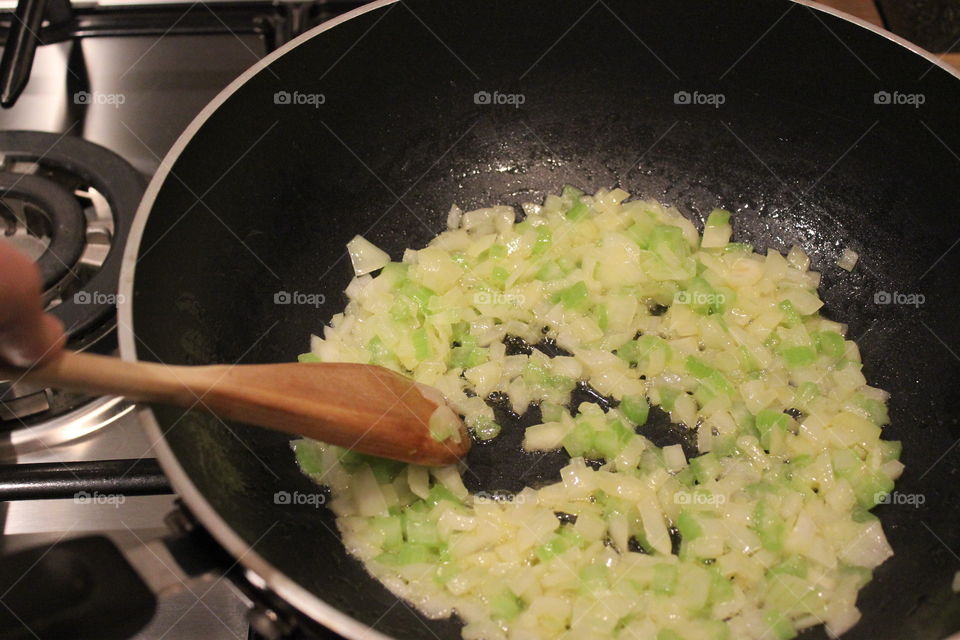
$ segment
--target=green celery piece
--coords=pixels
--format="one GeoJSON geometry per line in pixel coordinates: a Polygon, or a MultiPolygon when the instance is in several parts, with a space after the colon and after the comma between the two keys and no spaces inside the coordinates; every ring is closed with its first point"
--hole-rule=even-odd
{"type": "Polygon", "coordinates": [[[415,355],[418,360],[423,361],[430,357],[431,351],[425,327],[420,327],[413,332],[412,339],[415,355]]]}
{"type": "Polygon", "coordinates": [[[366,349],[370,355],[370,364],[381,365],[391,363],[396,361],[396,357],[386,346],[380,336],[374,336],[367,344],[366,349]]]}
{"type": "Polygon", "coordinates": [[[578,188],[568,184],[565,184],[562,189],[561,193],[561,197],[565,199],[575,199],[579,198],[584,195],[584,191],[578,188]]]}
{"type": "Polygon", "coordinates": [[[617,355],[632,365],[638,365],[643,362],[656,350],[662,350],[669,359],[671,350],[670,345],[663,339],[658,336],[650,335],[643,335],[636,339],[626,342],[617,349],[617,355]]]}
{"type": "Polygon", "coordinates": [[[506,246],[499,244],[494,244],[487,250],[487,254],[488,258],[493,259],[499,259],[507,256],[507,250],[506,246]]]}
{"type": "Polygon", "coordinates": [[[404,543],[394,552],[385,553],[377,556],[376,560],[388,565],[401,566],[412,564],[430,563],[435,562],[437,555],[435,550],[429,546],[420,544],[404,543]]]}
{"type": "Polygon", "coordinates": [[[693,458],[689,462],[689,466],[693,473],[698,484],[705,484],[716,479],[722,470],[716,453],[712,451],[693,458]]]}
{"type": "Polygon", "coordinates": [[[671,629],[660,629],[657,634],[656,640],[685,640],[685,638],[677,632],[671,629]]]}
{"type": "Polygon", "coordinates": [[[613,431],[601,431],[594,434],[593,441],[593,450],[606,460],[611,460],[619,454],[623,447],[623,443],[613,431]]]}
{"type": "Polygon", "coordinates": [[[545,253],[551,245],[552,241],[552,232],[545,224],[540,226],[536,227],[536,239],[532,251],[532,255],[539,256],[545,253]]]}
{"type": "Polygon", "coordinates": [[[459,506],[463,504],[451,491],[441,484],[435,484],[431,488],[427,497],[424,501],[428,506],[433,507],[437,506],[441,501],[447,501],[459,506]]]}
{"type": "Polygon", "coordinates": [[[485,417],[475,420],[469,425],[478,439],[482,441],[490,440],[498,436],[501,431],[501,427],[494,419],[485,417]]]}
{"type": "Polygon", "coordinates": [[[493,617],[508,621],[513,620],[524,608],[524,604],[522,600],[508,588],[506,588],[491,599],[489,603],[493,617]]]}
{"type": "Polygon", "coordinates": [[[444,585],[459,573],[459,569],[452,561],[445,561],[438,564],[438,565],[433,577],[434,580],[437,584],[444,585]]]}
{"type": "Polygon", "coordinates": [[[713,578],[711,583],[710,594],[708,600],[713,603],[722,602],[731,599],[734,595],[734,590],[731,581],[725,577],[714,567],[708,568],[713,578]]]}
{"type": "Polygon", "coordinates": [[[773,428],[778,428],[785,432],[789,426],[789,418],[786,414],[770,409],[764,409],[756,414],[754,425],[759,434],[760,443],[764,449],[769,451],[773,428]]]}
{"type": "Polygon", "coordinates": [[[491,280],[495,286],[502,289],[505,285],[506,282],[509,277],[509,273],[505,268],[498,266],[491,271],[491,280]]]}
{"type": "Polygon", "coordinates": [[[787,327],[794,327],[801,323],[802,319],[798,312],[795,309],[790,300],[784,300],[778,304],[778,308],[783,312],[784,316],[783,324],[787,327]]]}
{"type": "Polygon", "coordinates": [[[763,547],[771,551],[780,551],[783,547],[785,531],[785,523],[781,516],[765,501],[759,500],[753,514],[753,527],[761,541],[763,547]]]}
{"type": "Polygon", "coordinates": [[[421,515],[417,516],[416,512],[408,512],[403,515],[405,538],[408,543],[420,544],[432,546],[437,546],[440,542],[439,535],[435,524],[429,520],[429,516],[421,515]]]}
{"type": "Polygon", "coordinates": [[[679,259],[689,257],[691,250],[689,245],[685,239],[680,228],[672,225],[659,224],[651,229],[649,245],[650,249],[662,255],[665,252],[672,254],[679,259]]]}
{"type": "Polygon", "coordinates": [[[686,510],[682,510],[678,517],[676,525],[681,535],[682,541],[689,541],[694,540],[702,535],[703,531],[701,526],[694,514],[686,510]]]}
{"type": "Polygon", "coordinates": [[[430,298],[436,295],[431,289],[407,280],[402,283],[398,288],[399,294],[414,301],[421,311],[425,312],[430,298]]]}
{"type": "Polygon", "coordinates": [[[558,302],[566,308],[570,309],[580,307],[587,300],[588,292],[586,285],[583,281],[579,281],[569,287],[558,292],[553,297],[553,301],[558,302]]]}
{"type": "Polygon", "coordinates": [[[769,610],[764,614],[764,619],[769,629],[770,633],[769,637],[778,640],[790,640],[798,635],[794,627],[789,618],[777,611],[769,610]]]}
{"type": "Polygon", "coordinates": [[[818,352],[826,355],[834,359],[840,359],[845,354],[845,342],[843,336],[836,332],[832,331],[820,331],[814,333],[812,336],[818,352]]]}
{"type": "Polygon", "coordinates": [[[798,387],[792,404],[797,408],[808,412],[812,405],[813,401],[821,395],[818,385],[813,382],[804,382],[798,387]]]}
{"type": "Polygon", "coordinates": [[[812,347],[804,346],[788,347],[781,352],[788,367],[800,367],[812,364],[816,359],[816,353],[812,347]]]}
{"type": "Polygon", "coordinates": [[[768,572],[772,574],[779,573],[783,573],[793,575],[802,578],[806,578],[808,571],[808,564],[807,559],[799,555],[792,555],[778,564],[770,568],[768,572]]]}
{"type": "Polygon", "coordinates": [[[855,403],[868,412],[870,420],[878,426],[883,426],[890,423],[888,410],[884,402],[873,398],[868,398],[859,393],[855,403]]]}
{"type": "Polygon", "coordinates": [[[391,551],[395,550],[404,543],[403,530],[403,522],[401,517],[393,516],[384,516],[370,518],[370,527],[375,531],[379,532],[383,541],[381,546],[384,550],[391,551]]]}
{"type": "Polygon", "coordinates": [[[609,584],[607,567],[601,564],[591,564],[582,568],[579,573],[579,587],[581,593],[590,593],[607,588],[609,584]]]}
{"type": "Polygon", "coordinates": [[[301,470],[307,474],[319,474],[325,471],[322,461],[323,450],[325,445],[309,439],[300,439],[293,442],[293,446],[296,460],[301,470]]]}
{"type": "Polygon", "coordinates": [[[542,264],[542,265],[535,275],[535,279],[542,281],[548,281],[557,280],[564,277],[565,273],[557,261],[549,260],[542,264]]]}
{"type": "Polygon", "coordinates": [[[315,354],[311,352],[300,354],[298,356],[298,362],[305,363],[314,363],[321,362],[320,358],[315,354]]]}
{"type": "Polygon", "coordinates": [[[722,209],[714,209],[709,215],[705,226],[722,226],[728,224],[731,214],[729,211],[722,209]]]}
{"type": "Polygon", "coordinates": [[[597,324],[601,330],[606,331],[609,326],[608,310],[606,304],[599,304],[594,307],[593,312],[597,320],[597,324]]]}
{"type": "Polygon", "coordinates": [[[573,221],[577,221],[585,217],[589,213],[589,208],[578,197],[571,207],[566,213],[566,219],[573,221]]]}
{"type": "Polygon", "coordinates": [[[672,411],[676,400],[679,396],[681,392],[680,390],[670,387],[665,387],[660,390],[661,401],[660,406],[667,411],[672,411]]]}
{"type": "Polygon", "coordinates": [[[571,457],[578,457],[594,450],[594,431],[584,423],[581,422],[576,425],[574,429],[565,435],[562,441],[562,446],[571,457]]]}
{"type": "Polygon", "coordinates": [[[623,397],[619,407],[625,417],[638,426],[642,426],[647,422],[649,414],[649,404],[646,397],[641,395],[628,395],[623,397]]]}

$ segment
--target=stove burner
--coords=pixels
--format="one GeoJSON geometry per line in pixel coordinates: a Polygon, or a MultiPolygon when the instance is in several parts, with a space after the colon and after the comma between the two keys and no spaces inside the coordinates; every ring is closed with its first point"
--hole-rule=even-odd
{"type": "Polygon", "coordinates": [[[51,291],[58,287],[70,273],[82,254],[86,241],[83,231],[86,225],[84,214],[75,198],[54,181],[38,176],[0,172],[0,219],[6,228],[4,234],[16,247],[35,261],[39,269],[45,291],[51,291]]]}
{"type": "MultiPolygon", "coordinates": [[[[44,281],[44,302],[48,311],[64,322],[70,348],[110,354],[116,350],[115,319],[119,273],[125,241],[145,186],[144,178],[121,157],[100,146],[72,136],[38,132],[0,132],[0,232],[37,263],[44,281]]],[[[42,431],[45,446],[58,438],[49,431],[58,424],[66,437],[77,437],[69,425],[84,422],[86,432],[113,419],[122,412],[116,399],[97,399],[9,381],[0,381],[0,432],[7,432],[8,444],[24,441],[26,434],[42,431]]],[[[0,458],[5,444],[0,441],[0,458]]]]}
{"type": "Polygon", "coordinates": [[[143,177],[121,157],[102,147],[79,138],[39,132],[0,132],[0,152],[5,172],[44,179],[56,183],[76,200],[77,206],[84,209],[87,227],[83,231],[88,250],[94,245],[96,255],[91,256],[92,265],[85,264],[88,251],[67,266],[73,271],[78,280],[63,290],[64,296],[49,310],[63,322],[71,338],[80,338],[114,314],[120,267],[125,241],[145,186],[143,177]],[[104,220],[102,208],[109,208],[109,219],[104,220]],[[94,266],[86,273],[81,273],[85,266],[94,266]]]}

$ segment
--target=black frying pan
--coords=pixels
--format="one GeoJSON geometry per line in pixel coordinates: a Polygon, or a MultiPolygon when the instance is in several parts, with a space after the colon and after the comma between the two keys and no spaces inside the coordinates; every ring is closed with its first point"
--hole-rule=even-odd
{"type": "MultiPolygon", "coordinates": [[[[893,393],[887,438],[903,440],[906,471],[896,490],[925,497],[923,506],[885,505],[876,509],[896,553],[859,597],[864,617],[847,638],[942,638],[960,628],[960,602],[949,585],[960,564],[960,493],[957,489],[960,322],[960,215],[960,83],[955,76],[891,37],[788,0],[565,1],[408,1],[401,4],[378,3],[303,37],[231,85],[190,127],[148,189],[128,251],[124,284],[129,302],[121,311],[124,356],[175,363],[291,361],[345,302],[342,291],[352,275],[343,244],[360,232],[399,259],[405,247],[420,247],[441,229],[452,201],[464,208],[538,200],[569,182],[588,190],[618,185],[636,195],[675,205],[698,225],[714,206],[736,210],[735,239],[782,252],[799,243],[822,272],[826,316],[846,322],[862,350],[868,380],[893,393]],[[325,294],[323,307],[274,304],[279,291],[325,294]],[[853,274],[834,266],[844,246],[862,256],[853,274]],[[883,304],[883,293],[924,295],[923,305],[883,304]],[[499,104],[492,92],[523,95],[523,105],[499,104]],[[706,94],[723,94],[723,105],[700,104],[706,94]]],[[[149,419],[164,468],[189,507],[225,546],[300,612],[349,636],[370,631],[406,638],[459,636],[456,620],[426,621],[398,602],[345,553],[327,510],[274,504],[275,491],[314,491],[297,469],[284,436],[235,424],[227,430],[211,419],[157,407],[149,419]]],[[[550,456],[537,463],[519,451],[519,426],[512,422],[497,443],[476,448],[471,461],[486,488],[512,488],[549,480],[563,460],[550,456]]],[[[825,637],[819,627],[803,637],[825,637]]]]}

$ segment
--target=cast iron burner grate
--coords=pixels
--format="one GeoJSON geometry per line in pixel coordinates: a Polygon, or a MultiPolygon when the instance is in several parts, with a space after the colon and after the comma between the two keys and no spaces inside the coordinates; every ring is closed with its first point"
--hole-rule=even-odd
{"type": "MultiPolygon", "coordinates": [[[[103,147],[73,136],[40,132],[0,132],[0,234],[37,263],[44,285],[43,300],[48,310],[65,324],[70,348],[110,353],[116,349],[115,329],[118,279],[125,241],[145,186],[144,178],[122,158],[103,147]]],[[[48,422],[92,402],[92,398],[0,380],[0,432],[9,432],[48,422]]]]}

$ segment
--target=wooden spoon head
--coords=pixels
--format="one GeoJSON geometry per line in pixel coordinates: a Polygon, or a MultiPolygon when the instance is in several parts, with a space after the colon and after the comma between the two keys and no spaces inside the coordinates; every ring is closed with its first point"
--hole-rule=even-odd
{"type": "Polygon", "coordinates": [[[345,447],[367,454],[428,466],[454,464],[469,451],[471,440],[461,419],[449,410],[439,391],[416,383],[403,375],[379,366],[348,363],[291,363],[274,365],[250,365],[222,368],[220,382],[211,388],[211,395],[227,400],[223,405],[211,408],[217,413],[236,420],[285,431],[345,447]],[[452,417],[452,434],[441,441],[431,435],[431,418],[438,419],[443,412],[452,417]]]}

